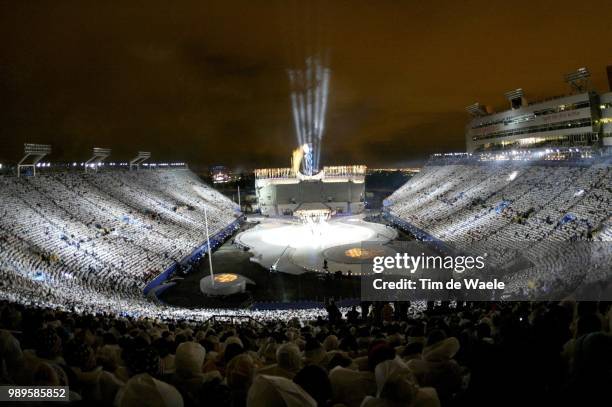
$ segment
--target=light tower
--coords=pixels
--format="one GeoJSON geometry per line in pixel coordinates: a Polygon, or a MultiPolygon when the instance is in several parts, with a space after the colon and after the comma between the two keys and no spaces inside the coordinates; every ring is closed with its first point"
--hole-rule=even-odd
{"type": "Polygon", "coordinates": [[[141,164],[148,160],[151,156],[151,152],[147,152],[139,151],[137,156],[130,161],[129,166],[129,170],[131,170],[134,168],[139,169],[141,164]]]}
{"type": "Polygon", "coordinates": [[[487,116],[487,111],[485,107],[480,104],[480,103],[477,102],[465,108],[465,110],[471,115],[475,117],[487,116]]]}
{"type": "Polygon", "coordinates": [[[512,109],[519,109],[523,106],[526,105],[526,101],[524,97],[524,93],[521,87],[517,89],[513,90],[505,93],[504,95],[510,103],[511,110],[512,109]]]}
{"type": "Polygon", "coordinates": [[[51,153],[51,145],[38,144],[24,143],[24,156],[19,162],[17,166],[17,177],[20,177],[22,167],[33,167],[33,175],[36,176],[36,166],[42,158],[51,153]]]}
{"type": "Polygon", "coordinates": [[[107,158],[111,155],[111,149],[93,147],[93,154],[91,158],[85,162],[85,172],[87,172],[88,167],[92,167],[96,171],[98,170],[98,166],[107,158]]]}
{"type": "Polygon", "coordinates": [[[574,72],[565,75],[565,82],[569,84],[574,94],[583,93],[589,91],[590,87],[590,73],[588,69],[583,67],[574,72]]]}

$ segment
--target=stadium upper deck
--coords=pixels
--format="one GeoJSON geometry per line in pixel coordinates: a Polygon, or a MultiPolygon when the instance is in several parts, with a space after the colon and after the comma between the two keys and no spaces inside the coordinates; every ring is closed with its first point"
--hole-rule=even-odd
{"type": "Polygon", "coordinates": [[[589,75],[587,70],[583,68],[576,73],[566,76],[566,81],[573,87],[573,94],[554,98],[534,103],[526,103],[522,88],[505,94],[512,108],[495,114],[477,103],[468,107],[468,111],[473,117],[466,127],[466,148],[468,152],[490,150],[545,147],[568,147],[591,146],[608,150],[612,148],[612,92],[600,94],[591,90],[586,81],[589,75]]]}

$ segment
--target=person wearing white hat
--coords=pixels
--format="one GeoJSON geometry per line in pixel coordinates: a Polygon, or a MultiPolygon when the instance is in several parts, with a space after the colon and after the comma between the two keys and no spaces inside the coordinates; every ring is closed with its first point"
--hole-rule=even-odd
{"type": "Polygon", "coordinates": [[[420,388],[408,366],[398,356],[395,359],[382,362],[377,365],[375,371],[375,375],[377,387],[376,397],[370,396],[365,397],[360,407],[439,407],[440,403],[435,389],[431,388],[420,388]]]}
{"type": "Polygon", "coordinates": [[[461,389],[463,377],[461,367],[454,359],[455,354],[457,353],[460,347],[459,341],[454,337],[448,337],[447,339],[442,331],[432,331],[428,337],[427,344],[423,350],[421,359],[412,359],[407,363],[409,368],[415,375],[420,385],[433,387],[437,390],[439,398],[443,403],[451,398],[457,392],[461,389]]]}
{"type": "Polygon", "coordinates": [[[175,358],[175,372],[172,381],[177,387],[183,395],[189,395],[195,397],[203,383],[214,378],[221,378],[218,371],[212,371],[204,374],[202,370],[205,359],[206,351],[199,343],[193,342],[183,342],[177,348],[175,358]]]}
{"type": "Polygon", "coordinates": [[[200,376],[202,373],[202,368],[206,354],[204,347],[195,342],[184,342],[179,344],[176,350],[175,357],[175,374],[180,380],[191,379],[200,376]]]}
{"type": "Polygon", "coordinates": [[[115,403],[118,407],[138,407],[142,406],[153,407],[183,407],[183,398],[177,389],[173,386],[164,382],[155,379],[147,373],[142,373],[132,377],[118,394],[115,403]]]}
{"type": "Polygon", "coordinates": [[[247,407],[316,407],[317,403],[309,394],[298,385],[292,381],[286,378],[264,375],[260,375],[255,378],[247,396],[247,407]]]}
{"type": "Polygon", "coordinates": [[[233,357],[226,367],[225,372],[225,381],[230,390],[231,402],[232,406],[245,406],[248,391],[252,383],[255,371],[254,361],[250,355],[246,353],[241,354],[233,357]]]}
{"type": "Polygon", "coordinates": [[[276,359],[277,363],[259,369],[258,374],[263,374],[284,377],[292,380],[302,366],[302,358],[298,346],[293,343],[284,343],[277,348],[276,355],[276,359]]]}
{"type": "Polygon", "coordinates": [[[332,387],[332,398],[334,402],[345,405],[349,407],[358,407],[364,398],[368,395],[375,394],[376,388],[375,378],[373,372],[367,370],[360,371],[340,366],[337,366],[329,372],[329,376],[332,387]]]}

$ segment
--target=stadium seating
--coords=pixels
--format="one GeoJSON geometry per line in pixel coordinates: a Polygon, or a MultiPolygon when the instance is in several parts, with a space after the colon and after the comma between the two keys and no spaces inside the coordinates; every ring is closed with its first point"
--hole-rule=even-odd
{"type": "MultiPolygon", "coordinates": [[[[525,272],[512,275],[508,292],[526,289],[528,285],[539,285],[544,280],[551,281],[562,277],[568,279],[569,275],[563,274],[570,264],[587,264],[585,259],[579,256],[584,245],[575,244],[571,253],[552,250],[551,245],[567,242],[609,242],[612,235],[610,204],[612,200],[612,174],[609,163],[600,160],[594,163],[498,162],[486,163],[464,160],[464,162],[442,163],[432,162],[386,200],[388,213],[464,252],[487,256],[490,265],[498,269],[520,257],[538,266],[525,272]]],[[[586,279],[595,280],[605,274],[591,273],[586,279]]],[[[595,268],[601,271],[609,267],[605,262],[595,268]]],[[[589,257],[587,261],[596,262],[598,258],[589,257]]],[[[601,247],[610,246],[602,243],[601,247]]]]}
{"type": "Polygon", "coordinates": [[[203,184],[195,174],[186,169],[166,169],[132,172],[119,170],[89,174],[73,172],[58,172],[35,177],[17,178],[13,176],[0,176],[0,238],[1,292],[3,297],[22,302],[35,302],[41,305],[50,305],[119,310],[123,312],[132,312],[131,304],[147,306],[149,302],[143,298],[142,290],[146,284],[169,267],[180,261],[206,240],[204,210],[207,209],[211,234],[215,234],[236,220],[237,208],[233,202],[203,184]]]}
{"type": "MultiPolygon", "coordinates": [[[[156,170],[135,172],[112,171],[96,174],[54,173],[34,178],[0,177],[0,383],[10,385],[69,386],[69,400],[86,405],[150,406],[364,406],[397,405],[432,407],[437,406],[497,405],[500,400],[511,406],[529,401],[595,405],[607,395],[610,372],[612,313],[608,302],[505,302],[440,304],[362,303],[363,308],[347,303],[315,308],[316,303],[298,302],[280,310],[278,304],[263,303],[255,310],[182,309],[170,307],[142,295],[146,284],[201,245],[205,238],[203,212],[206,207],[213,234],[234,223],[237,207],[230,201],[206,186],[188,170],[156,170]]],[[[563,256],[563,245],[545,247],[545,243],[569,241],[610,241],[610,172],[607,166],[451,165],[430,165],[389,198],[388,212],[462,249],[477,252],[497,247],[501,259],[519,251],[548,262],[552,277],[560,262],[583,263],[594,258],[590,250],[574,252],[572,257],[563,256]]],[[[542,278],[539,269],[529,268],[511,277],[512,289],[522,289],[525,281],[542,278]]]]}

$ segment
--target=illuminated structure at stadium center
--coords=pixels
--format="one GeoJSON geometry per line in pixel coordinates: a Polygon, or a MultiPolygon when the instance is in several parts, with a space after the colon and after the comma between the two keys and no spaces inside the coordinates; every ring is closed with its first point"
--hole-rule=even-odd
{"type": "Polygon", "coordinates": [[[335,214],[349,213],[353,214],[362,213],[364,206],[366,166],[362,165],[327,166],[314,175],[308,176],[299,171],[294,158],[294,166],[285,168],[271,168],[255,170],[255,186],[260,210],[263,215],[294,215],[306,220],[310,218],[327,218],[335,214]]]}
{"type": "Polygon", "coordinates": [[[272,168],[255,170],[256,182],[256,194],[262,215],[295,215],[306,225],[316,226],[323,223],[335,214],[344,213],[355,214],[363,211],[364,204],[366,167],[362,165],[332,166],[320,168],[321,148],[324,131],[331,70],[330,70],[325,52],[316,52],[305,58],[299,58],[288,71],[291,92],[290,96],[297,143],[297,148],[292,152],[290,168],[272,168]]]}

